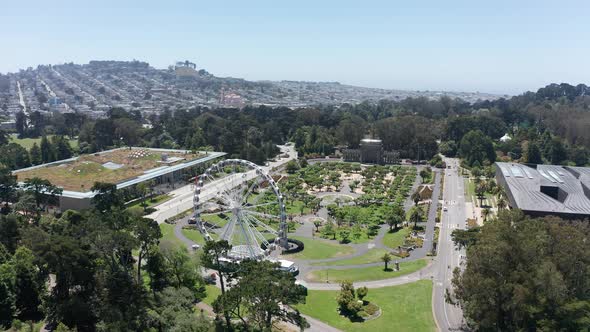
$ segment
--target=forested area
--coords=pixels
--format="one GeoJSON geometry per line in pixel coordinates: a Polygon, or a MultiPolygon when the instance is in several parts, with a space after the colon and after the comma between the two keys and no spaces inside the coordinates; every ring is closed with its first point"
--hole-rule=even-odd
{"type": "Polygon", "coordinates": [[[484,331],[586,331],[590,323],[589,319],[590,307],[590,249],[586,242],[590,232],[590,228],[587,221],[565,221],[555,217],[532,219],[515,210],[509,211],[505,210],[499,214],[497,218],[481,227],[465,231],[454,230],[453,237],[457,246],[467,246],[467,259],[464,271],[454,270],[454,299],[449,300],[462,306],[467,322],[473,330],[484,331]]]}
{"type": "MultiPolygon", "coordinates": [[[[67,331],[71,328],[80,331],[138,331],[142,330],[165,331],[210,331],[213,327],[212,322],[194,313],[192,304],[205,297],[205,283],[202,278],[197,256],[189,254],[186,248],[161,240],[162,235],[159,226],[155,221],[131,214],[123,207],[123,201],[116,192],[107,189],[113,186],[104,184],[95,186],[101,193],[95,197],[95,208],[81,212],[67,211],[60,215],[34,213],[30,214],[14,213],[6,206],[0,218],[0,328],[17,327],[26,322],[45,321],[54,328],[60,326],[60,331],[67,331]]],[[[26,195],[35,193],[32,187],[21,194],[26,195]]],[[[46,192],[46,188],[39,188],[38,192],[46,192]]]]}
{"type": "MultiPolygon", "coordinates": [[[[165,110],[159,115],[144,116],[138,112],[113,108],[105,119],[91,119],[79,114],[56,114],[50,117],[34,113],[16,118],[18,137],[41,137],[29,150],[11,141],[7,133],[0,132],[0,256],[0,326],[7,328],[20,322],[46,320],[62,330],[101,331],[153,330],[158,331],[210,331],[215,323],[194,313],[194,303],[206,297],[205,283],[201,276],[201,262],[184,248],[162,240],[161,230],[156,223],[125,210],[123,195],[108,184],[97,184],[94,208],[81,212],[68,211],[57,215],[45,213],[61,190],[42,178],[29,179],[19,189],[11,170],[126,145],[197,150],[217,150],[261,164],[278,153],[276,145],[292,140],[301,156],[309,158],[331,155],[338,146],[358,147],[361,139],[367,135],[382,138],[385,149],[399,151],[402,158],[431,159],[438,151],[450,156],[459,156],[473,172],[498,160],[579,165],[588,165],[590,142],[590,112],[586,86],[560,84],[511,98],[470,104],[445,97],[435,100],[420,98],[353,105],[311,107],[299,109],[261,107],[247,107],[241,110],[196,108],[187,110],[165,110]],[[67,138],[78,137],[78,147],[70,147],[67,138]],[[507,133],[511,139],[499,141],[507,133]]],[[[495,221],[456,236],[457,243],[468,247],[468,263],[464,273],[455,275],[455,300],[461,303],[472,326],[481,330],[576,330],[589,324],[590,301],[587,277],[589,254],[585,242],[589,233],[586,223],[564,223],[554,218],[528,219],[515,212],[503,211],[495,221]]],[[[246,281],[223,295],[213,306],[220,317],[230,314],[260,329],[267,328],[269,316],[304,324],[299,316],[282,310],[278,301],[297,303],[303,300],[299,292],[287,293],[282,297],[269,297],[268,307],[258,307],[254,293],[264,290],[272,294],[289,287],[295,280],[285,275],[269,272],[267,279],[250,278],[244,272],[263,268],[272,272],[272,267],[247,265],[233,277],[246,281]],[[264,286],[275,282],[278,288],[264,286]]],[[[382,196],[369,191],[360,198],[361,206],[372,212],[352,217],[364,220],[399,214],[378,206],[382,196]]],[[[331,207],[332,216],[343,224],[352,220],[347,207],[331,207]]],[[[317,184],[319,177],[311,171],[301,171],[301,183],[317,184]]],[[[376,184],[371,180],[362,183],[368,188],[376,184]]],[[[396,227],[400,220],[386,220],[396,227]]],[[[405,185],[400,176],[396,188],[405,185]]],[[[396,198],[393,189],[386,197],[396,198]]],[[[287,195],[298,194],[287,190],[287,195]]]]}
{"type": "Polygon", "coordinates": [[[528,162],[584,165],[588,163],[590,144],[590,118],[588,88],[584,85],[553,84],[538,90],[510,98],[471,104],[444,96],[437,100],[422,98],[410,98],[400,101],[383,101],[373,104],[365,102],[356,105],[322,106],[297,109],[248,106],[241,110],[197,108],[173,110],[164,110],[161,114],[144,116],[139,112],[113,108],[105,119],[91,119],[79,114],[56,114],[50,117],[35,113],[25,117],[22,113],[17,118],[17,134],[21,137],[41,137],[55,135],[29,151],[9,142],[5,132],[0,134],[0,161],[12,169],[65,158],[76,152],[89,153],[119,146],[143,146],[159,148],[211,149],[227,152],[231,157],[248,159],[260,164],[277,153],[276,144],[293,141],[302,156],[315,157],[333,154],[337,146],[357,148],[361,139],[368,136],[382,139],[385,150],[397,150],[402,158],[429,159],[439,151],[450,156],[458,155],[466,160],[466,166],[484,166],[498,159],[528,162]],[[63,137],[78,137],[79,151],[71,151],[63,137]],[[512,138],[503,142],[498,140],[506,133],[512,138]]]}

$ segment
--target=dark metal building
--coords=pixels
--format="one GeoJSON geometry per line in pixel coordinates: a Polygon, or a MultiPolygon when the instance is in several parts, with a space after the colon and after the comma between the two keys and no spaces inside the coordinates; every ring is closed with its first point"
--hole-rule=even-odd
{"type": "Polygon", "coordinates": [[[521,164],[498,162],[496,166],[496,177],[498,184],[504,187],[511,207],[521,209],[524,213],[534,216],[555,215],[563,218],[574,219],[586,218],[590,217],[590,168],[553,165],[534,165],[530,166],[521,164]]]}

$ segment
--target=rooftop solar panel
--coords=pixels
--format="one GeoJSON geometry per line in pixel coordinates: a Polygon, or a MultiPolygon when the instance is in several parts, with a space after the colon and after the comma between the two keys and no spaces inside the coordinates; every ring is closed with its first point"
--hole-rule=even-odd
{"type": "Polygon", "coordinates": [[[550,170],[548,172],[550,176],[551,176],[555,179],[560,183],[564,183],[564,182],[554,171],[550,170]]]}
{"type": "Polygon", "coordinates": [[[516,177],[524,177],[523,173],[520,167],[518,166],[512,166],[510,167],[512,175],[516,177]]]}
{"type": "Polygon", "coordinates": [[[507,168],[502,165],[500,165],[500,168],[504,176],[509,177],[511,176],[507,169],[507,168]]]}
{"type": "Polygon", "coordinates": [[[542,170],[539,170],[539,173],[545,178],[553,183],[556,183],[556,180],[552,177],[550,176],[542,170]]]}
{"type": "Polygon", "coordinates": [[[523,169],[526,175],[529,179],[533,179],[533,177],[529,169],[527,168],[529,167],[524,167],[521,169],[523,169]]]}

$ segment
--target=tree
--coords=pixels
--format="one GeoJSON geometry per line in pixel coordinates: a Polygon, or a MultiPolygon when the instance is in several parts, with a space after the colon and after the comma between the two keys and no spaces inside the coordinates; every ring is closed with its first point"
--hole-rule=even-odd
{"type": "Polygon", "coordinates": [[[487,207],[483,209],[482,212],[483,221],[485,222],[487,221],[487,217],[491,214],[491,211],[489,207],[487,207]]]}
{"type": "Polygon", "coordinates": [[[368,292],[368,288],[365,286],[361,287],[359,287],[356,291],[357,297],[360,299],[358,300],[364,301],[363,299],[367,296],[368,292]]]}
{"type": "Polygon", "coordinates": [[[535,142],[529,142],[526,153],[526,161],[527,163],[536,164],[541,164],[543,163],[542,156],[541,152],[538,146],[535,142]]]}
{"type": "Polygon", "coordinates": [[[22,138],[27,135],[26,134],[27,128],[28,127],[27,123],[27,119],[25,113],[21,111],[16,114],[15,122],[16,120],[16,131],[19,137],[22,138]]]}
{"type": "Polygon", "coordinates": [[[66,137],[59,135],[57,135],[52,137],[52,145],[54,153],[54,156],[56,160],[61,160],[71,158],[72,154],[72,149],[69,143],[65,138],[66,137]]]}
{"type": "Polygon", "coordinates": [[[334,228],[334,226],[332,222],[327,222],[323,229],[323,234],[324,234],[329,237],[330,236],[332,236],[334,241],[336,238],[336,232],[334,228]]]}
{"type": "Polygon", "coordinates": [[[413,207],[410,213],[410,218],[409,218],[411,222],[414,222],[414,228],[417,228],[417,224],[423,220],[424,218],[422,209],[418,207],[413,207]]]}
{"type": "Polygon", "coordinates": [[[16,274],[13,266],[9,261],[4,263],[0,263],[0,327],[8,328],[16,313],[16,296],[15,292],[16,274]]]}
{"type": "Polygon", "coordinates": [[[550,159],[552,164],[560,164],[567,159],[567,151],[564,145],[561,140],[557,137],[555,137],[551,140],[550,155],[550,159]]]}
{"type": "Polygon", "coordinates": [[[398,214],[390,214],[386,216],[387,224],[388,224],[390,228],[389,231],[391,232],[395,229],[397,229],[399,224],[401,224],[403,220],[401,216],[398,214]]]}
{"type": "Polygon", "coordinates": [[[25,179],[23,186],[26,192],[32,194],[35,199],[37,209],[44,207],[49,204],[54,204],[56,200],[56,197],[62,193],[63,189],[58,187],[54,185],[48,180],[35,177],[33,178],[25,179]]]}
{"type": "MultiPolygon", "coordinates": [[[[222,295],[223,297],[226,293],[223,268],[220,259],[226,256],[231,250],[231,245],[225,239],[220,241],[208,241],[203,248],[202,262],[205,267],[215,270],[219,276],[222,295]]],[[[228,330],[232,331],[231,320],[225,301],[225,297],[218,301],[221,308],[226,322],[226,326],[228,330]]]]}
{"type": "Polygon", "coordinates": [[[194,256],[189,256],[186,247],[179,247],[172,243],[168,243],[167,245],[162,245],[161,249],[163,258],[168,268],[169,278],[171,285],[177,288],[184,287],[190,290],[193,294],[195,300],[198,301],[205,297],[205,285],[200,273],[200,267],[194,256]]]}
{"type": "Polygon", "coordinates": [[[480,208],[483,204],[483,199],[485,198],[485,194],[487,190],[487,188],[486,183],[482,181],[483,182],[478,183],[475,188],[475,192],[477,197],[480,201],[480,208]]]}
{"type": "Polygon", "coordinates": [[[388,264],[392,259],[391,255],[389,253],[385,253],[381,258],[381,259],[384,263],[384,270],[388,270],[388,264]]]}
{"type": "Polygon", "coordinates": [[[590,226],[583,222],[565,221],[555,217],[532,219],[524,216],[521,212],[513,210],[500,212],[496,222],[484,224],[479,233],[473,234],[476,240],[467,247],[467,258],[464,270],[455,269],[453,280],[454,295],[462,307],[467,323],[471,329],[485,331],[549,330],[554,331],[580,331],[588,327],[588,311],[590,304],[587,296],[590,286],[585,282],[590,262],[590,252],[586,241],[590,233],[590,226]]]}
{"type": "Polygon", "coordinates": [[[123,201],[118,192],[117,191],[117,186],[111,183],[95,182],[93,186],[91,187],[91,191],[96,192],[95,196],[91,199],[94,206],[98,211],[102,212],[109,211],[115,208],[119,208],[123,206],[123,201]]]}
{"type": "Polygon", "coordinates": [[[159,240],[162,236],[160,228],[157,222],[151,219],[145,218],[135,218],[133,225],[133,230],[135,235],[139,242],[139,247],[137,263],[137,282],[142,283],[143,281],[141,277],[142,265],[142,260],[145,256],[149,254],[150,250],[158,244],[159,240]]]}
{"type": "Polygon", "coordinates": [[[6,250],[11,254],[15,253],[19,240],[20,242],[20,231],[18,223],[17,215],[13,214],[8,215],[0,215],[0,245],[2,245],[2,249],[6,250]]]}
{"type": "Polygon", "coordinates": [[[345,227],[341,227],[338,231],[338,234],[340,238],[341,243],[349,243],[350,231],[349,229],[345,227]]]}
{"type": "Polygon", "coordinates": [[[294,174],[300,167],[298,163],[294,160],[289,160],[291,161],[287,162],[286,166],[285,166],[287,173],[292,174],[294,174]]]}
{"type": "Polygon", "coordinates": [[[348,281],[343,281],[341,284],[341,289],[339,295],[338,293],[337,301],[341,313],[355,317],[362,308],[356,300],[355,295],[355,290],[352,282],[348,281]]]}
{"type": "Polygon", "coordinates": [[[183,287],[179,288],[169,287],[154,295],[155,305],[153,311],[150,311],[150,326],[159,331],[175,331],[179,332],[183,331],[208,332],[212,330],[212,324],[208,322],[206,318],[200,315],[195,315],[194,311],[194,299],[193,295],[189,289],[183,287]]]}
{"type": "Polygon", "coordinates": [[[40,146],[41,156],[42,162],[45,163],[51,162],[56,160],[55,157],[55,152],[53,147],[51,143],[44,134],[41,140],[40,146]]]}
{"type": "Polygon", "coordinates": [[[0,203],[4,202],[5,204],[1,211],[4,213],[8,213],[9,209],[8,203],[13,202],[15,195],[17,186],[16,177],[17,176],[13,175],[9,168],[4,165],[0,163],[0,203]]]}
{"type": "Polygon", "coordinates": [[[19,247],[16,251],[14,256],[15,284],[15,303],[17,311],[17,318],[22,321],[39,321],[44,316],[41,310],[42,300],[46,292],[45,285],[45,281],[41,273],[40,269],[35,262],[36,258],[30,249],[24,247],[19,247]]]}
{"type": "Polygon", "coordinates": [[[459,249],[469,247],[477,242],[477,236],[480,231],[480,227],[473,227],[466,230],[456,229],[451,233],[451,237],[455,245],[459,249]]]}
{"type": "Polygon", "coordinates": [[[421,197],[419,192],[417,191],[415,191],[411,196],[412,201],[413,201],[415,206],[417,207],[419,202],[421,201],[421,197]]]}
{"type": "Polygon", "coordinates": [[[18,169],[31,166],[30,160],[28,151],[20,145],[16,143],[11,143],[4,145],[0,146],[0,163],[11,169],[18,169]]]}
{"type": "Polygon", "coordinates": [[[319,228],[322,224],[322,221],[319,219],[317,219],[313,221],[313,223],[316,228],[316,232],[319,232],[319,228]]]}
{"type": "Polygon", "coordinates": [[[149,188],[148,189],[148,184],[144,182],[140,182],[136,187],[141,196],[141,204],[145,212],[147,207],[146,200],[146,196],[148,192],[149,188]]]}
{"type": "Polygon", "coordinates": [[[459,155],[464,158],[468,165],[473,166],[476,162],[480,165],[483,165],[485,161],[492,163],[496,160],[496,156],[492,140],[480,130],[471,130],[462,138],[459,147],[459,155]]]}
{"type": "Polygon", "coordinates": [[[430,176],[431,172],[430,172],[426,169],[422,169],[419,174],[421,178],[421,182],[424,183],[426,178],[428,178],[430,176]]]}
{"type": "Polygon", "coordinates": [[[29,152],[30,156],[30,160],[33,165],[38,165],[42,163],[43,163],[41,152],[41,151],[37,143],[33,143],[33,144],[29,152]]]}
{"type": "Polygon", "coordinates": [[[213,306],[217,313],[233,311],[237,311],[236,306],[242,306],[248,318],[242,320],[249,331],[252,324],[255,330],[270,331],[274,322],[281,321],[293,323],[303,329],[308,326],[304,318],[296,311],[292,310],[287,306],[305,302],[306,290],[303,286],[295,284],[296,279],[291,273],[281,270],[278,263],[274,263],[267,260],[245,260],[240,263],[240,267],[235,274],[237,283],[214,301],[213,306]]]}
{"type": "Polygon", "coordinates": [[[502,196],[500,196],[497,201],[497,205],[499,212],[507,207],[507,203],[505,198],[502,196]]]}

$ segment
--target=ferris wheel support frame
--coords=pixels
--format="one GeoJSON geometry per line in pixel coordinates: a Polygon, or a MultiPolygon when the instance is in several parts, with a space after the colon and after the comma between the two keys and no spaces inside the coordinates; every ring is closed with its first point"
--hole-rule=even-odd
{"type": "Polygon", "coordinates": [[[231,239],[236,229],[242,235],[246,242],[245,248],[236,248],[236,255],[245,258],[259,258],[253,251],[253,244],[259,245],[259,241],[269,247],[268,240],[255,228],[257,226],[278,236],[274,239],[275,244],[284,249],[288,249],[287,228],[284,199],[280,190],[273,178],[258,165],[249,161],[240,159],[227,159],[210,166],[202,175],[197,178],[193,199],[194,212],[193,216],[196,221],[197,227],[207,240],[213,240],[206,227],[207,222],[202,219],[203,214],[201,210],[203,205],[213,199],[228,205],[231,208],[217,213],[232,212],[231,220],[225,225],[221,235],[221,239],[231,239]],[[279,227],[276,231],[257,218],[270,216],[259,212],[250,210],[249,207],[268,205],[276,202],[269,202],[252,206],[247,201],[256,186],[260,187],[263,182],[267,182],[276,199],[279,209],[278,217],[279,227]],[[214,181],[224,181],[229,183],[223,185],[214,197],[202,200],[203,188],[207,189],[207,185],[215,185],[214,181]],[[232,173],[225,178],[215,179],[213,175],[224,172],[227,167],[233,167],[234,171],[238,167],[247,169],[244,173],[232,173]],[[245,183],[247,190],[244,194],[241,189],[245,183]],[[247,248],[248,254],[244,254],[247,248]]]}

